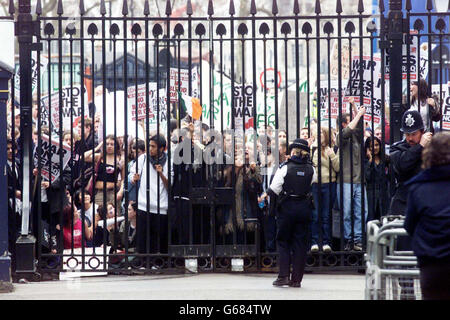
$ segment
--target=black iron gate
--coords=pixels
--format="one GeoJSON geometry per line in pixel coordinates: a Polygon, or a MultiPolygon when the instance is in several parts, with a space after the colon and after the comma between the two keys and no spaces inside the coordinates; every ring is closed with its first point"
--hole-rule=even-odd
{"type": "MultiPolygon", "coordinates": [[[[276,220],[267,203],[259,199],[279,164],[286,159],[288,144],[298,136],[309,140],[318,177],[312,189],[316,203],[307,268],[311,270],[364,269],[365,227],[367,219],[378,219],[388,211],[391,190],[387,147],[400,139],[398,119],[410,100],[409,81],[426,77],[430,90],[436,83],[431,71],[431,49],[425,67],[420,46],[426,36],[429,44],[437,38],[442,50],[448,42],[448,13],[433,12],[428,1],[426,32],[420,17],[412,23],[411,3],[407,0],[405,20],[401,1],[392,1],[388,18],[382,1],[376,14],[367,14],[362,0],[355,5],[356,14],[345,14],[340,0],[322,12],[320,1],[316,1],[314,12],[302,13],[299,1],[292,1],[292,8],[280,10],[274,0],[270,17],[259,14],[255,1],[250,1],[248,16],[236,16],[234,2],[230,1],[228,16],[220,17],[214,14],[213,1],[209,1],[206,16],[196,16],[188,0],[184,16],[173,16],[169,0],[163,17],[156,16],[145,0],[142,15],[130,16],[127,1],[123,1],[121,17],[108,16],[104,0],[99,3],[99,17],[88,15],[82,0],[76,17],[65,13],[62,0],[58,2],[55,16],[42,16],[42,2],[38,0],[35,15],[30,15],[30,1],[19,1],[17,32],[20,48],[20,109],[11,108],[11,144],[23,174],[23,203],[22,218],[31,223],[20,230],[17,272],[59,272],[64,270],[130,272],[195,269],[203,271],[275,271],[277,267],[275,237],[276,220]],[[362,101],[366,111],[349,139],[343,131],[355,118],[362,101]],[[372,157],[380,163],[380,181],[373,179],[372,157]],[[18,139],[13,122],[19,109],[21,119],[18,139]],[[369,145],[376,140],[379,152],[369,145]]],[[[439,76],[440,109],[445,114],[436,129],[448,129],[444,84],[439,76]]],[[[448,65],[448,57],[440,57],[441,66],[448,65]]]]}

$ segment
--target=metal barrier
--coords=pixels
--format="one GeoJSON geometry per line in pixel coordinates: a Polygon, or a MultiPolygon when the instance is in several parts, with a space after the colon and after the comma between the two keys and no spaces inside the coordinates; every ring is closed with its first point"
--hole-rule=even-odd
{"type": "Polygon", "coordinates": [[[367,252],[364,258],[366,265],[366,279],[365,300],[412,300],[421,299],[420,280],[420,273],[417,264],[417,260],[412,251],[400,251],[396,250],[397,237],[408,235],[403,228],[403,218],[396,216],[382,218],[383,222],[377,221],[370,221],[367,226],[368,234],[367,252]]]}

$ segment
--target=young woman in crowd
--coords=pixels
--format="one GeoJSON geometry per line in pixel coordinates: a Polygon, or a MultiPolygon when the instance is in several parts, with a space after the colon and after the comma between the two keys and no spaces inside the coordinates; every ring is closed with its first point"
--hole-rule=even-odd
{"type": "Polygon", "coordinates": [[[63,208],[63,216],[64,222],[63,229],[64,249],[68,249],[75,248],[82,248],[83,230],[84,227],[84,236],[86,241],[90,241],[92,238],[92,228],[89,227],[86,220],[84,224],[80,218],[80,212],[75,205],[71,206],[69,205],[63,208]]]}
{"type": "Polygon", "coordinates": [[[322,235],[322,248],[324,252],[331,252],[331,219],[330,212],[336,199],[336,181],[339,170],[339,157],[333,150],[334,146],[328,128],[321,126],[321,146],[318,148],[318,139],[315,139],[312,149],[312,160],[316,173],[313,180],[312,190],[315,204],[315,208],[313,211],[313,216],[311,228],[312,236],[312,241],[311,252],[318,252],[320,243],[319,238],[320,232],[322,235]],[[319,187],[319,164],[321,172],[321,184],[319,187]],[[319,194],[321,198],[320,211],[319,210],[319,194]],[[320,154],[320,165],[319,162],[319,152],[320,154]]]}
{"type": "Polygon", "coordinates": [[[365,163],[365,172],[366,190],[368,202],[368,221],[378,219],[387,211],[387,205],[388,175],[387,177],[388,159],[386,155],[383,161],[383,145],[377,137],[374,136],[369,138],[365,142],[365,152],[366,156],[365,163]]]}

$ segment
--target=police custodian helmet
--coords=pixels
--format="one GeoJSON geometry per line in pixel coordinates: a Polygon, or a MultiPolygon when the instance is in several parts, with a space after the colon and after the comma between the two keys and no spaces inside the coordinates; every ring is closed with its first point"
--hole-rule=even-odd
{"type": "Polygon", "coordinates": [[[422,118],[419,112],[414,110],[412,111],[407,111],[403,114],[401,128],[400,130],[404,133],[412,133],[418,130],[424,129],[424,126],[422,118]]]}
{"type": "Polygon", "coordinates": [[[298,148],[304,150],[308,152],[310,152],[310,148],[307,141],[303,139],[295,139],[289,146],[289,152],[294,148],[298,148]]]}

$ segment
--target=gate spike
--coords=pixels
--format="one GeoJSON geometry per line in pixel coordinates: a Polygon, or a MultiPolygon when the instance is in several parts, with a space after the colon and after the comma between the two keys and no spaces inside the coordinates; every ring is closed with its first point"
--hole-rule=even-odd
{"type": "Polygon", "coordinates": [[[277,1],[275,0],[273,0],[272,9],[272,14],[274,15],[278,14],[279,10],[278,11],[277,1]]]}
{"type": "Polygon", "coordinates": [[[41,15],[42,13],[42,7],[41,0],[37,0],[35,13],[37,14],[35,15],[41,15]]]}
{"type": "Polygon", "coordinates": [[[255,15],[257,12],[255,1],[256,0],[252,0],[251,3],[250,14],[255,15]]]}
{"type": "Polygon", "coordinates": [[[82,17],[85,13],[85,11],[84,0],[80,0],[79,9],[80,14],[82,17]]]}
{"type": "Polygon", "coordinates": [[[128,5],[127,0],[123,0],[122,14],[123,16],[127,16],[128,14],[128,5]]]}
{"type": "Polygon", "coordinates": [[[426,8],[429,12],[430,11],[433,9],[432,0],[427,0],[426,8]]]}
{"type": "Polygon", "coordinates": [[[300,11],[298,0],[295,0],[294,3],[293,13],[296,15],[297,15],[301,12],[300,11]]]}
{"type": "Polygon", "coordinates": [[[209,0],[208,4],[208,8],[207,12],[209,16],[215,15],[214,14],[213,1],[211,0],[209,0]]]}
{"type": "Polygon", "coordinates": [[[14,0],[10,0],[9,2],[9,6],[8,13],[11,15],[13,15],[15,12],[14,0]]]}
{"type": "Polygon", "coordinates": [[[232,0],[230,0],[229,10],[229,14],[233,16],[234,14],[235,16],[235,10],[234,1],[232,0]]]}
{"type": "Polygon", "coordinates": [[[147,16],[150,14],[149,5],[149,1],[147,0],[145,0],[144,5],[144,15],[147,16]]]}
{"type": "Polygon", "coordinates": [[[188,16],[189,14],[189,16],[193,14],[193,12],[191,0],[188,0],[187,3],[187,7],[186,12],[188,16]]]}
{"type": "Polygon", "coordinates": [[[384,1],[379,1],[379,8],[380,14],[383,14],[385,12],[384,1]]]}
{"type": "Polygon", "coordinates": [[[341,13],[343,12],[342,7],[342,5],[341,0],[337,0],[336,7],[336,13],[340,14],[341,13]]]}
{"type": "Polygon", "coordinates": [[[364,12],[364,7],[363,0],[359,0],[358,7],[358,13],[360,13],[360,14],[364,12]]]}
{"type": "Polygon", "coordinates": [[[100,7],[100,13],[102,16],[106,15],[106,11],[105,0],[101,0],[100,7]]]}
{"type": "Polygon", "coordinates": [[[63,12],[63,7],[62,0],[58,0],[57,9],[57,14],[59,15],[63,15],[64,11],[63,12]]]}
{"type": "Polygon", "coordinates": [[[315,12],[316,14],[320,14],[321,12],[320,0],[316,0],[315,7],[315,12]]]}
{"type": "Polygon", "coordinates": [[[172,14],[172,10],[170,0],[166,0],[166,8],[165,13],[168,17],[169,16],[172,14]]]}
{"type": "Polygon", "coordinates": [[[407,11],[411,11],[412,9],[411,0],[407,0],[406,3],[405,8],[407,11]]]}

